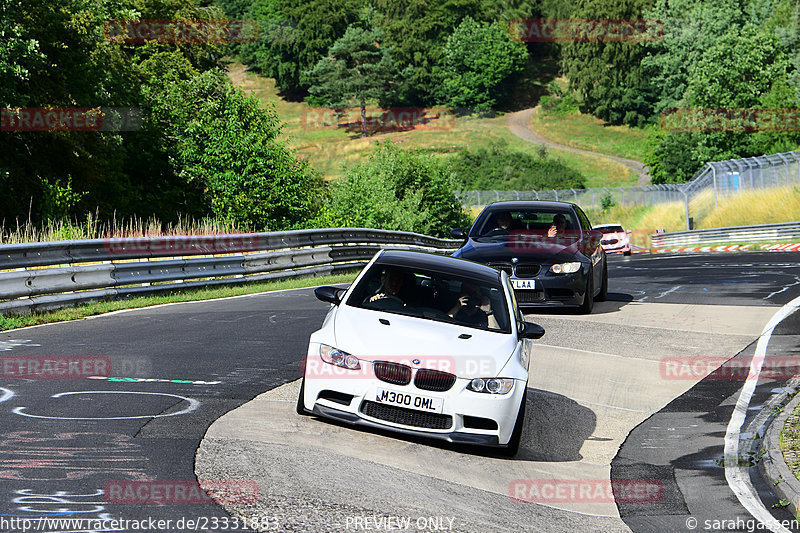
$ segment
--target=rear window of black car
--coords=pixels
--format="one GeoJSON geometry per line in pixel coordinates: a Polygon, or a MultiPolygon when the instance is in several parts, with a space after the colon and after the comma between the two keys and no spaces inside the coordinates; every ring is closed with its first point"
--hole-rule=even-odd
{"type": "Polygon", "coordinates": [[[492,331],[511,333],[507,302],[499,280],[495,283],[426,270],[375,263],[361,279],[347,301],[347,305],[365,309],[370,309],[492,331]],[[466,295],[467,305],[461,305],[459,298],[466,295]]]}

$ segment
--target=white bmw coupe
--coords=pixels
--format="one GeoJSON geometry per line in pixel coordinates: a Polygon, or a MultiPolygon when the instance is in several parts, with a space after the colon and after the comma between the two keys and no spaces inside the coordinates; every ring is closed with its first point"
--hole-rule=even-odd
{"type": "Polygon", "coordinates": [[[306,415],[311,414],[351,424],[446,440],[450,442],[493,447],[502,455],[515,456],[523,429],[532,339],[540,338],[545,331],[536,324],[525,322],[517,306],[507,274],[484,265],[460,259],[426,253],[383,250],[377,253],[349,288],[319,287],[314,292],[319,299],[332,304],[320,330],[311,334],[296,412],[306,415]]]}

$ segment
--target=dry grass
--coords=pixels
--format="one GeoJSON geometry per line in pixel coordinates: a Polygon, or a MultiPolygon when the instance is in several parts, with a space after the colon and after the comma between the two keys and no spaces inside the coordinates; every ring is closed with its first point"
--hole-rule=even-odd
{"type": "Polygon", "coordinates": [[[769,189],[733,196],[718,198],[718,207],[702,220],[703,227],[717,227],[775,223],[791,221],[800,221],[800,187],[788,188],[779,188],[769,189]]]}
{"type": "MultiPolygon", "coordinates": [[[[701,229],[800,221],[800,187],[785,187],[742,193],[734,196],[718,197],[716,206],[713,191],[709,190],[696,195],[690,202],[690,216],[694,219],[695,229],[701,229]]],[[[627,228],[633,229],[635,238],[639,233],[637,244],[644,246],[645,238],[658,229],[662,228],[669,232],[686,230],[685,203],[680,201],[649,206],[624,207],[617,205],[605,211],[597,210],[590,212],[590,219],[595,223],[611,223],[618,222],[627,228]]]]}
{"type": "Polygon", "coordinates": [[[219,220],[207,218],[197,220],[189,218],[181,218],[175,223],[163,223],[155,218],[144,219],[114,220],[107,222],[101,222],[90,212],[84,222],[74,222],[61,220],[55,221],[51,220],[41,225],[36,225],[28,221],[24,223],[17,222],[12,226],[0,225],[0,244],[7,244],[31,242],[45,242],[65,240],[96,239],[104,238],[173,235],[204,235],[248,232],[248,229],[237,227],[219,220]]]}
{"type": "Polygon", "coordinates": [[[533,115],[530,125],[531,129],[540,135],[562,145],[642,161],[645,155],[645,150],[648,134],[646,130],[633,128],[626,126],[618,126],[608,125],[598,118],[578,112],[562,115],[548,115],[540,112],[533,115]]]}

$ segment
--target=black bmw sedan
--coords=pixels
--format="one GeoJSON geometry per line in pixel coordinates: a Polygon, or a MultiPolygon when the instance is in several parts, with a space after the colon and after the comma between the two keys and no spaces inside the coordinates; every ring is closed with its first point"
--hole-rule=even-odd
{"type": "Polygon", "coordinates": [[[601,246],[602,233],[593,229],[586,215],[577,205],[561,202],[529,201],[511,201],[491,204],[482,211],[470,229],[453,229],[450,234],[455,238],[465,239],[464,245],[455,252],[454,256],[487,264],[509,274],[519,307],[546,306],[573,306],[583,313],[592,313],[594,301],[602,301],[606,298],[608,283],[606,256],[601,246]]]}

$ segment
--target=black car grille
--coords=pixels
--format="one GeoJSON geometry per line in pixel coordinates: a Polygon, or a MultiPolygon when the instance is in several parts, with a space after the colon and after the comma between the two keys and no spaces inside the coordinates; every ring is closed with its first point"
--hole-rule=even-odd
{"type": "Polygon", "coordinates": [[[515,292],[515,298],[518,304],[535,303],[541,302],[545,299],[543,290],[520,290],[515,292]]]}
{"type": "Polygon", "coordinates": [[[616,244],[619,242],[618,239],[606,239],[608,240],[603,240],[602,239],[601,244],[607,245],[611,245],[616,244]]]}
{"type": "Polygon", "coordinates": [[[455,384],[456,376],[450,373],[429,369],[421,369],[417,371],[414,381],[415,386],[420,389],[430,391],[441,392],[449,390],[455,384]]]}
{"type": "Polygon", "coordinates": [[[398,385],[406,385],[411,382],[412,371],[409,366],[393,362],[379,361],[373,362],[373,367],[376,378],[385,382],[398,385]]]}
{"type": "Polygon", "coordinates": [[[489,266],[498,270],[506,272],[509,276],[512,275],[512,265],[509,263],[489,263],[489,266]]]}
{"type": "Polygon", "coordinates": [[[541,267],[540,265],[517,264],[515,270],[516,277],[523,278],[534,278],[539,274],[541,267]]]}
{"type": "Polygon", "coordinates": [[[360,409],[362,413],[370,417],[402,425],[430,429],[449,429],[452,425],[452,416],[434,413],[428,413],[410,409],[369,401],[364,401],[360,409]]]}

